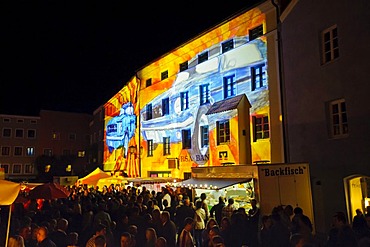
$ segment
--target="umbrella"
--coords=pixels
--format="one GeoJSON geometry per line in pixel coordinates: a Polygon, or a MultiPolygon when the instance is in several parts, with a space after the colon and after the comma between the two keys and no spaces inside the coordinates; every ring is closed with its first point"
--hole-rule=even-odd
{"type": "Polygon", "coordinates": [[[46,184],[39,185],[32,189],[29,193],[29,198],[32,199],[51,199],[66,198],[69,196],[70,192],[64,187],[59,184],[55,183],[44,183],[46,184]]]}

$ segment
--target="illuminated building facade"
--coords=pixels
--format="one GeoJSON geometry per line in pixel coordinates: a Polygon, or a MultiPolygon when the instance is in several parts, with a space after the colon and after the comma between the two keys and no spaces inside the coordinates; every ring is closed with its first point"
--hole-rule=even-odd
{"type": "Polygon", "coordinates": [[[189,178],[192,167],[201,167],[235,165],[251,165],[256,162],[283,162],[284,157],[280,101],[277,50],[276,9],[269,1],[238,14],[185,43],[138,70],[131,80],[105,104],[105,128],[104,171],[124,171],[131,177],[158,177],[189,178]]]}

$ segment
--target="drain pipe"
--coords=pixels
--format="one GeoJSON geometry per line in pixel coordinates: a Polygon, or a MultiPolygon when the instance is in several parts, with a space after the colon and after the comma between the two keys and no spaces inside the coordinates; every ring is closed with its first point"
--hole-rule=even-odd
{"type": "Polygon", "coordinates": [[[283,68],[282,57],[283,54],[282,51],[281,26],[280,15],[280,10],[279,5],[274,1],[276,0],[271,0],[272,5],[275,7],[276,11],[277,34],[278,57],[278,73],[280,92],[280,97],[281,111],[282,119],[281,117],[282,125],[283,145],[284,151],[283,149],[284,160],[285,164],[290,162],[289,147],[289,142],[287,126],[286,108],[285,95],[285,86],[283,76],[283,71],[282,66],[283,68]]]}

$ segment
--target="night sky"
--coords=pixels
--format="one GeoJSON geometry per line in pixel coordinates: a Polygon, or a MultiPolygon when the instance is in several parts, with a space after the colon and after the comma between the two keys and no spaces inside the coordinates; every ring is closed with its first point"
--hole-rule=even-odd
{"type": "Polygon", "coordinates": [[[114,96],[135,73],[140,68],[236,13],[260,1],[252,0],[223,2],[211,1],[182,1],[171,4],[158,1],[93,1],[66,0],[34,1],[5,0],[0,7],[2,21],[0,25],[1,39],[1,62],[0,85],[1,89],[0,114],[39,116],[40,109],[49,110],[86,113],[92,114],[94,110],[114,96]]]}

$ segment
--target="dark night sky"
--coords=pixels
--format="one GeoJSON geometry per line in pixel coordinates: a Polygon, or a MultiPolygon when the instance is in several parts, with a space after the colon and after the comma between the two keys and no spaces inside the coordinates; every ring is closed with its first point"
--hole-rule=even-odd
{"type": "Polygon", "coordinates": [[[8,114],[38,116],[40,109],[60,111],[92,113],[95,109],[112,97],[134,75],[135,71],[204,31],[243,9],[255,4],[259,0],[239,0],[222,3],[215,1],[187,1],[162,3],[158,1],[108,1],[52,0],[48,1],[6,0],[0,6],[2,20],[0,26],[1,38],[0,55],[1,63],[0,84],[1,89],[0,114],[8,114]]]}

